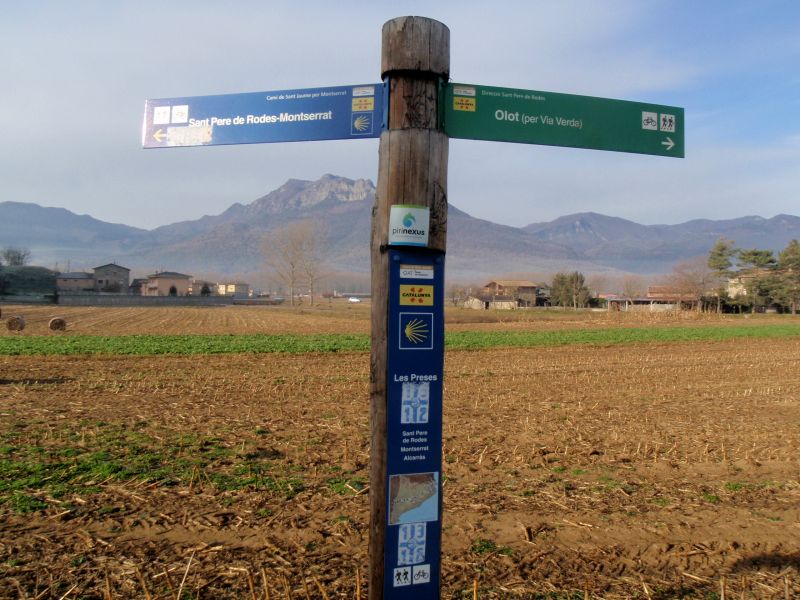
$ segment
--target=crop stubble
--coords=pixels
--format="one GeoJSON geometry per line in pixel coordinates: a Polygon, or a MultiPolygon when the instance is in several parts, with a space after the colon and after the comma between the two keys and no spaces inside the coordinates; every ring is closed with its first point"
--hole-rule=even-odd
{"type": "MultiPolygon", "coordinates": [[[[729,594],[779,598],[800,591],[800,407],[800,340],[779,340],[448,352],[446,357],[443,588],[445,597],[471,596],[475,580],[481,597],[512,597],[553,592],[608,598],[706,596],[724,583],[729,594]]],[[[358,572],[363,586],[366,572],[368,426],[367,419],[368,357],[360,353],[339,354],[188,357],[0,357],[2,460],[11,463],[34,455],[43,463],[78,461],[100,451],[108,463],[133,464],[132,446],[146,453],[155,476],[119,470],[57,490],[46,481],[15,496],[33,502],[30,513],[6,501],[0,508],[0,597],[58,598],[71,588],[86,597],[141,598],[146,593],[167,599],[186,573],[184,589],[206,598],[250,598],[250,585],[260,595],[262,568],[273,598],[292,588],[297,597],[318,596],[318,583],[330,597],[353,597],[358,572]]]]}

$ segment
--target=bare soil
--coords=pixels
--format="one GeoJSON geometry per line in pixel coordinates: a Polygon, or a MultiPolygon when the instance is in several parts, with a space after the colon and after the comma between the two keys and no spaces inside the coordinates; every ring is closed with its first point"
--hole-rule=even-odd
{"type": "MultiPolygon", "coordinates": [[[[800,339],[447,352],[445,368],[443,590],[444,598],[715,598],[791,598],[800,597],[800,339]]],[[[47,508],[24,513],[0,503],[0,598],[177,598],[265,598],[265,587],[272,598],[366,598],[368,501],[368,355],[345,354],[184,357],[0,357],[0,462],[14,456],[15,448],[39,448],[43,462],[68,448],[102,450],[110,431],[135,433],[172,457],[187,458],[208,448],[220,453],[208,466],[169,483],[139,478],[90,481],[65,495],[38,493],[47,508]],[[282,476],[285,486],[223,486],[215,475],[260,466],[282,476]]],[[[249,309],[206,309],[137,313],[127,309],[26,309],[27,334],[131,333],[146,324],[147,333],[185,327],[196,333],[253,331],[249,309]],[[68,319],[67,333],[44,331],[53,315],[68,319]]],[[[288,311],[254,312],[264,331],[360,331],[368,321],[368,310],[360,307],[324,315],[288,311]]],[[[581,319],[577,327],[599,326],[581,319]]]]}

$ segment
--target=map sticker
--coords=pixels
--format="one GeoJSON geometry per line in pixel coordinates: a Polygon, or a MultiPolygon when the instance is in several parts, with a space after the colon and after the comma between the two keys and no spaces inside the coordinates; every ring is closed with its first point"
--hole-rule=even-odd
{"type": "Polygon", "coordinates": [[[431,473],[391,475],[389,482],[389,524],[391,525],[420,522],[438,521],[439,501],[438,503],[439,472],[431,473]]]}

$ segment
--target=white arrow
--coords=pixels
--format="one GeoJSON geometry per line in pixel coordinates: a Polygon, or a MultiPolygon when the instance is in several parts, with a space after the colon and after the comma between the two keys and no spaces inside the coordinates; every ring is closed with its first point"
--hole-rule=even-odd
{"type": "Polygon", "coordinates": [[[666,140],[661,142],[661,144],[665,146],[668,151],[672,149],[673,148],[675,144],[673,140],[670,139],[672,138],[667,137],[666,140]]]}

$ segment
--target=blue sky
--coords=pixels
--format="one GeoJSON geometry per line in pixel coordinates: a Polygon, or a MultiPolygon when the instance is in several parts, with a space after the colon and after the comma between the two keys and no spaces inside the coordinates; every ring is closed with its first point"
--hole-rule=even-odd
{"type": "Polygon", "coordinates": [[[555,2],[323,2],[205,1],[71,2],[34,0],[6,5],[0,25],[0,131],[0,199],[63,207],[80,214],[146,228],[221,212],[235,202],[248,203],[292,178],[315,179],[326,173],[376,180],[378,140],[145,150],[139,148],[144,99],[379,82],[381,26],[392,17],[414,14],[439,19],[451,30],[451,74],[453,81],[643,101],[686,108],[686,158],[682,160],[575,149],[459,140],[450,141],[449,195],[451,203],[477,217],[514,226],[590,210],[647,224],[800,212],[800,3],[793,0],[730,1],[570,0],[555,2]]]}

